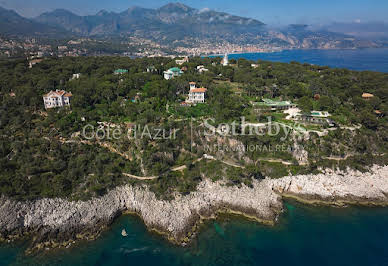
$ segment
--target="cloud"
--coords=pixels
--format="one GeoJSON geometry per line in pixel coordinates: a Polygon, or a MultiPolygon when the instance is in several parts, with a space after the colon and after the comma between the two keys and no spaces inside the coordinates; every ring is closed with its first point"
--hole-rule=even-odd
{"type": "Polygon", "coordinates": [[[199,13],[203,13],[211,11],[211,9],[207,7],[205,8],[201,8],[203,9],[199,10],[199,13]]]}

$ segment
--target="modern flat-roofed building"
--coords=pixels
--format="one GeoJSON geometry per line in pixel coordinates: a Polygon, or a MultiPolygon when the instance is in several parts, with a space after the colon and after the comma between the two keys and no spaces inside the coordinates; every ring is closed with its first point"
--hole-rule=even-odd
{"type": "Polygon", "coordinates": [[[262,98],[262,102],[256,103],[254,103],[255,107],[260,107],[267,108],[273,111],[282,110],[287,110],[291,108],[295,108],[297,105],[289,101],[278,101],[264,98],[263,100],[262,98]]]}
{"type": "Polygon", "coordinates": [[[164,78],[167,80],[173,79],[173,78],[181,76],[183,73],[183,71],[179,68],[176,67],[172,68],[168,69],[170,70],[164,71],[164,78]]]}
{"type": "Polygon", "coordinates": [[[312,111],[309,113],[302,113],[298,114],[295,116],[295,120],[309,123],[316,124],[333,126],[336,124],[330,119],[328,118],[332,115],[329,112],[325,111],[312,111]]]}
{"type": "Polygon", "coordinates": [[[124,69],[118,69],[114,71],[114,74],[117,75],[127,74],[128,72],[128,70],[124,69]]]}

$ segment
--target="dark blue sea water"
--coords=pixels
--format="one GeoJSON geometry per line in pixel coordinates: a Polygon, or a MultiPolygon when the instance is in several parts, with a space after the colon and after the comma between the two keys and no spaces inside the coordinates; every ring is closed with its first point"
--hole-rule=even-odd
{"type": "Polygon", "coordinates": [[[228,58],[244,58],[255,61],[259,59],[264,60],[288,63],[294,61],[338,68],[344,68],[361,71],[365,70],[385,72],[388,72],[388,49],[382,48],[384,49],[369,49],[347,50],[286,50],[281,52],[269,53],[257,53],[235,54],[231,54],[228,58]]]}
{"type": "Polygon", "coordinates": [[[209,221],[202,226],[201,232],[198,237],[189,247],[183,248],[170,244],[160,236],[153,233],[149,233],[139,218],[132,216],[123,216],[116,221],[110,230],[106,232],[95,242],[82,243],[72,248],[39,255],[32,257],[24,257],[22,245],[0,247],[0,264],[27,265],[162,265],[170,266],[183,265],[310,265],[318,266],[325,265],[351,266],[358,265],[388,265],[388,208],[338,208],[305,206],[297,203],[286,203],[287,209],[276,226],[267,226],[238,217],[228,216],[223,216],[216,220],[209,221]],[[125,227],[129,237],[121,237],[121,231],[125,227]]]}

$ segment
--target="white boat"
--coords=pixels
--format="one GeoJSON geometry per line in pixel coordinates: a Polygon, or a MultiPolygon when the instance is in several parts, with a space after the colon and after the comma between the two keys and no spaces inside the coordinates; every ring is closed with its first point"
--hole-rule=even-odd
{"type": "Polygon", "coordinates": [[[123,229],[121,233],[121,234],[123,237],[127,237],[128,235],[125,229],[123,229]]]}

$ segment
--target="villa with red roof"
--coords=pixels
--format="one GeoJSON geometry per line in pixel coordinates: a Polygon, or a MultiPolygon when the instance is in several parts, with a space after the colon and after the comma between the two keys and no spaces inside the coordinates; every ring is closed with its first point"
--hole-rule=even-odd
{"type": "Polygon", "coordinates": [[[45,108],[48,109],[55,108],[59,107],[70,106],[71,98],[72,98],[72,94],[71,92],[67,92],[63,90],[57,90],[55,91],[51,91],[43,96],[44,104],[45,108]]]}
{"type": "Polygon", "coordinates": [[[186,102],[194,104],[199,103],[205,103],[205,95],[207,91],[207,89],[205,88],[196,88],[196,83],[194,82],[190,82],[190,90],[187,101],[186,99],[186,102]]]}

